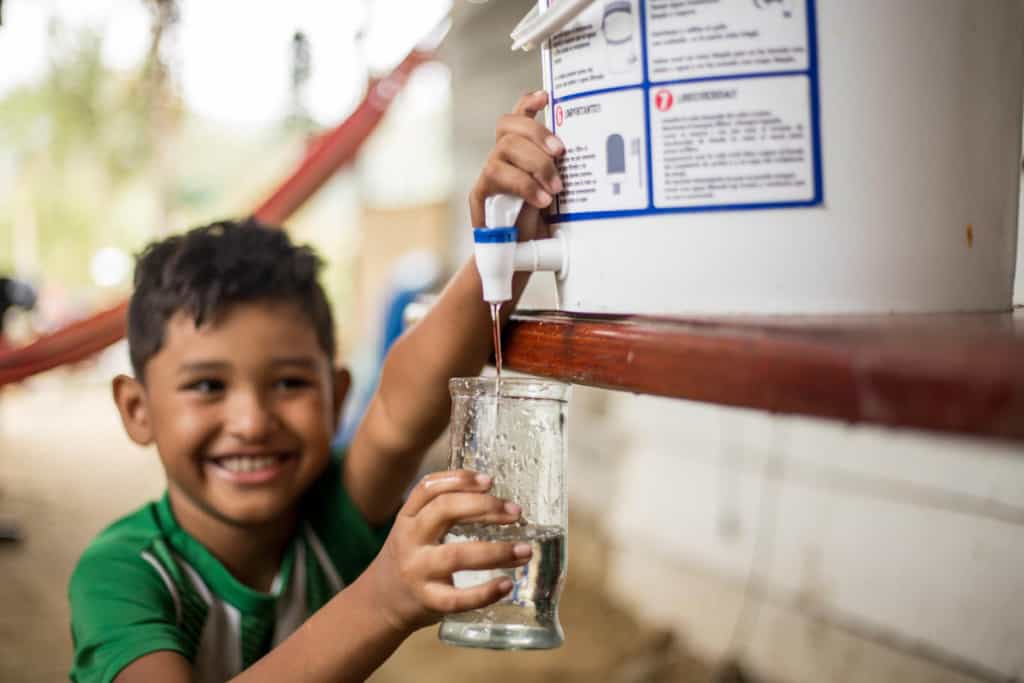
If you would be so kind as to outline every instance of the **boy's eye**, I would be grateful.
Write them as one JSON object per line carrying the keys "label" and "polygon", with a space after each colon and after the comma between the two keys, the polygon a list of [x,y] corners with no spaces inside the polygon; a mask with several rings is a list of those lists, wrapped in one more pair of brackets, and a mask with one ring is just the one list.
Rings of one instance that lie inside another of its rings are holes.
{"label": "boy's eye", "polygon": [[278,379],[275,383],[275,387],[281,389],[290,390],[302,388],[310,385],[310,381],[301,377],[286,377]]}
{"label": "boy's eye", "polygon": [[183,387],[187,390],[196,392],[200,394],[207,395],[223,391],[224,387],[224,383],[220,380],[208,379],[200,379]]}

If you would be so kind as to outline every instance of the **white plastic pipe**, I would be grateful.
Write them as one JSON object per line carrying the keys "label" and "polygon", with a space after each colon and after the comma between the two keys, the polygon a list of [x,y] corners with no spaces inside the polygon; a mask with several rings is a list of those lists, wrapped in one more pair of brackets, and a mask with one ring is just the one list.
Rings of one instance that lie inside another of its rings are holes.
{"label": "white plastic pipe", "polygon": [[556,232],[553,238],[524,242],[516,245],[514,257],[514,270],[531,272],[546,271],[555,272],[558,278],[563,279],[568,273],[568,251],[565,238],[561,232]]}

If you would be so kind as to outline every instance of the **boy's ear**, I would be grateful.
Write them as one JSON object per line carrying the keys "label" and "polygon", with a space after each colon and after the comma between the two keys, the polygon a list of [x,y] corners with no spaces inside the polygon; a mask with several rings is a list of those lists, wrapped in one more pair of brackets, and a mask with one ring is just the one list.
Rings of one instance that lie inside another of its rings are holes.
{"label": "boy's ear", "polygon": [[139,381],[126,375],[119,375],[113,379],[112,385],[113,397],[119,411],[124,428],[130,438],[139,445],[146,446],[152,443],[153,437],[144,388]]}
{"label": "boy's ear", "polygon": [[350,386],[351,380],[350,372],[343,368],[335,368],[333,371],[333,405],[332,407],[335,429],[340,422],[342,408]]}

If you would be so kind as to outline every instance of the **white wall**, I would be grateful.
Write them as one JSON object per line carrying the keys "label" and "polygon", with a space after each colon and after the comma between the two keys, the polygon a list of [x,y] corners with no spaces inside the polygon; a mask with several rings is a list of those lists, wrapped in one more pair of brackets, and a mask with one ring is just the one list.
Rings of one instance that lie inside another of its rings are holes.
{"label": "white wall", "polygon": [[[696,648],[713,657],[737,656],[762,674],[795,681],[835,680],[838,669],[852,681],[943,681],[1003,679],[1024,675],[1024,450],[1020,446],[837,424],[656,398],[605,392],[601,432],[595,434],[586,415],[576,425],[576,405],[599,402],[582,391],[574,399],[572,443],[573,506],[600,519],[616,546],[610,577],[612,591],[649,617],[677,628]],[[622,444],[613,456],[603,450],[608,442]]]}
{"label": "white wall", "polygon": [[[1016,306],[1024,305],[1024,239],[1021,238],[1024,236],[1024,161],[1022,161],[1022,179],[1019,208],[1018,236],[1017,245],[1017,267],[1015,277],[1014,302]],[[1024,159],[1024,143],[1022,143],[1022,159]]]}

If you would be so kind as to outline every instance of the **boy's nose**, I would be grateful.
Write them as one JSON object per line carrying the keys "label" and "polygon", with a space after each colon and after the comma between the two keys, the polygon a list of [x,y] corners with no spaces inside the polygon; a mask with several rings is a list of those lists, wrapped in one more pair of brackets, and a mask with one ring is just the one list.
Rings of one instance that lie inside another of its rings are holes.
{"label": "boy's nose", "polygon": [[231,401],[227,423],[228,430],[231,435],[245,441],[256,442],[264,440],[272,434],[278,426],[278,421],[273,411],[262,397],[252,394],[241,394]]}

